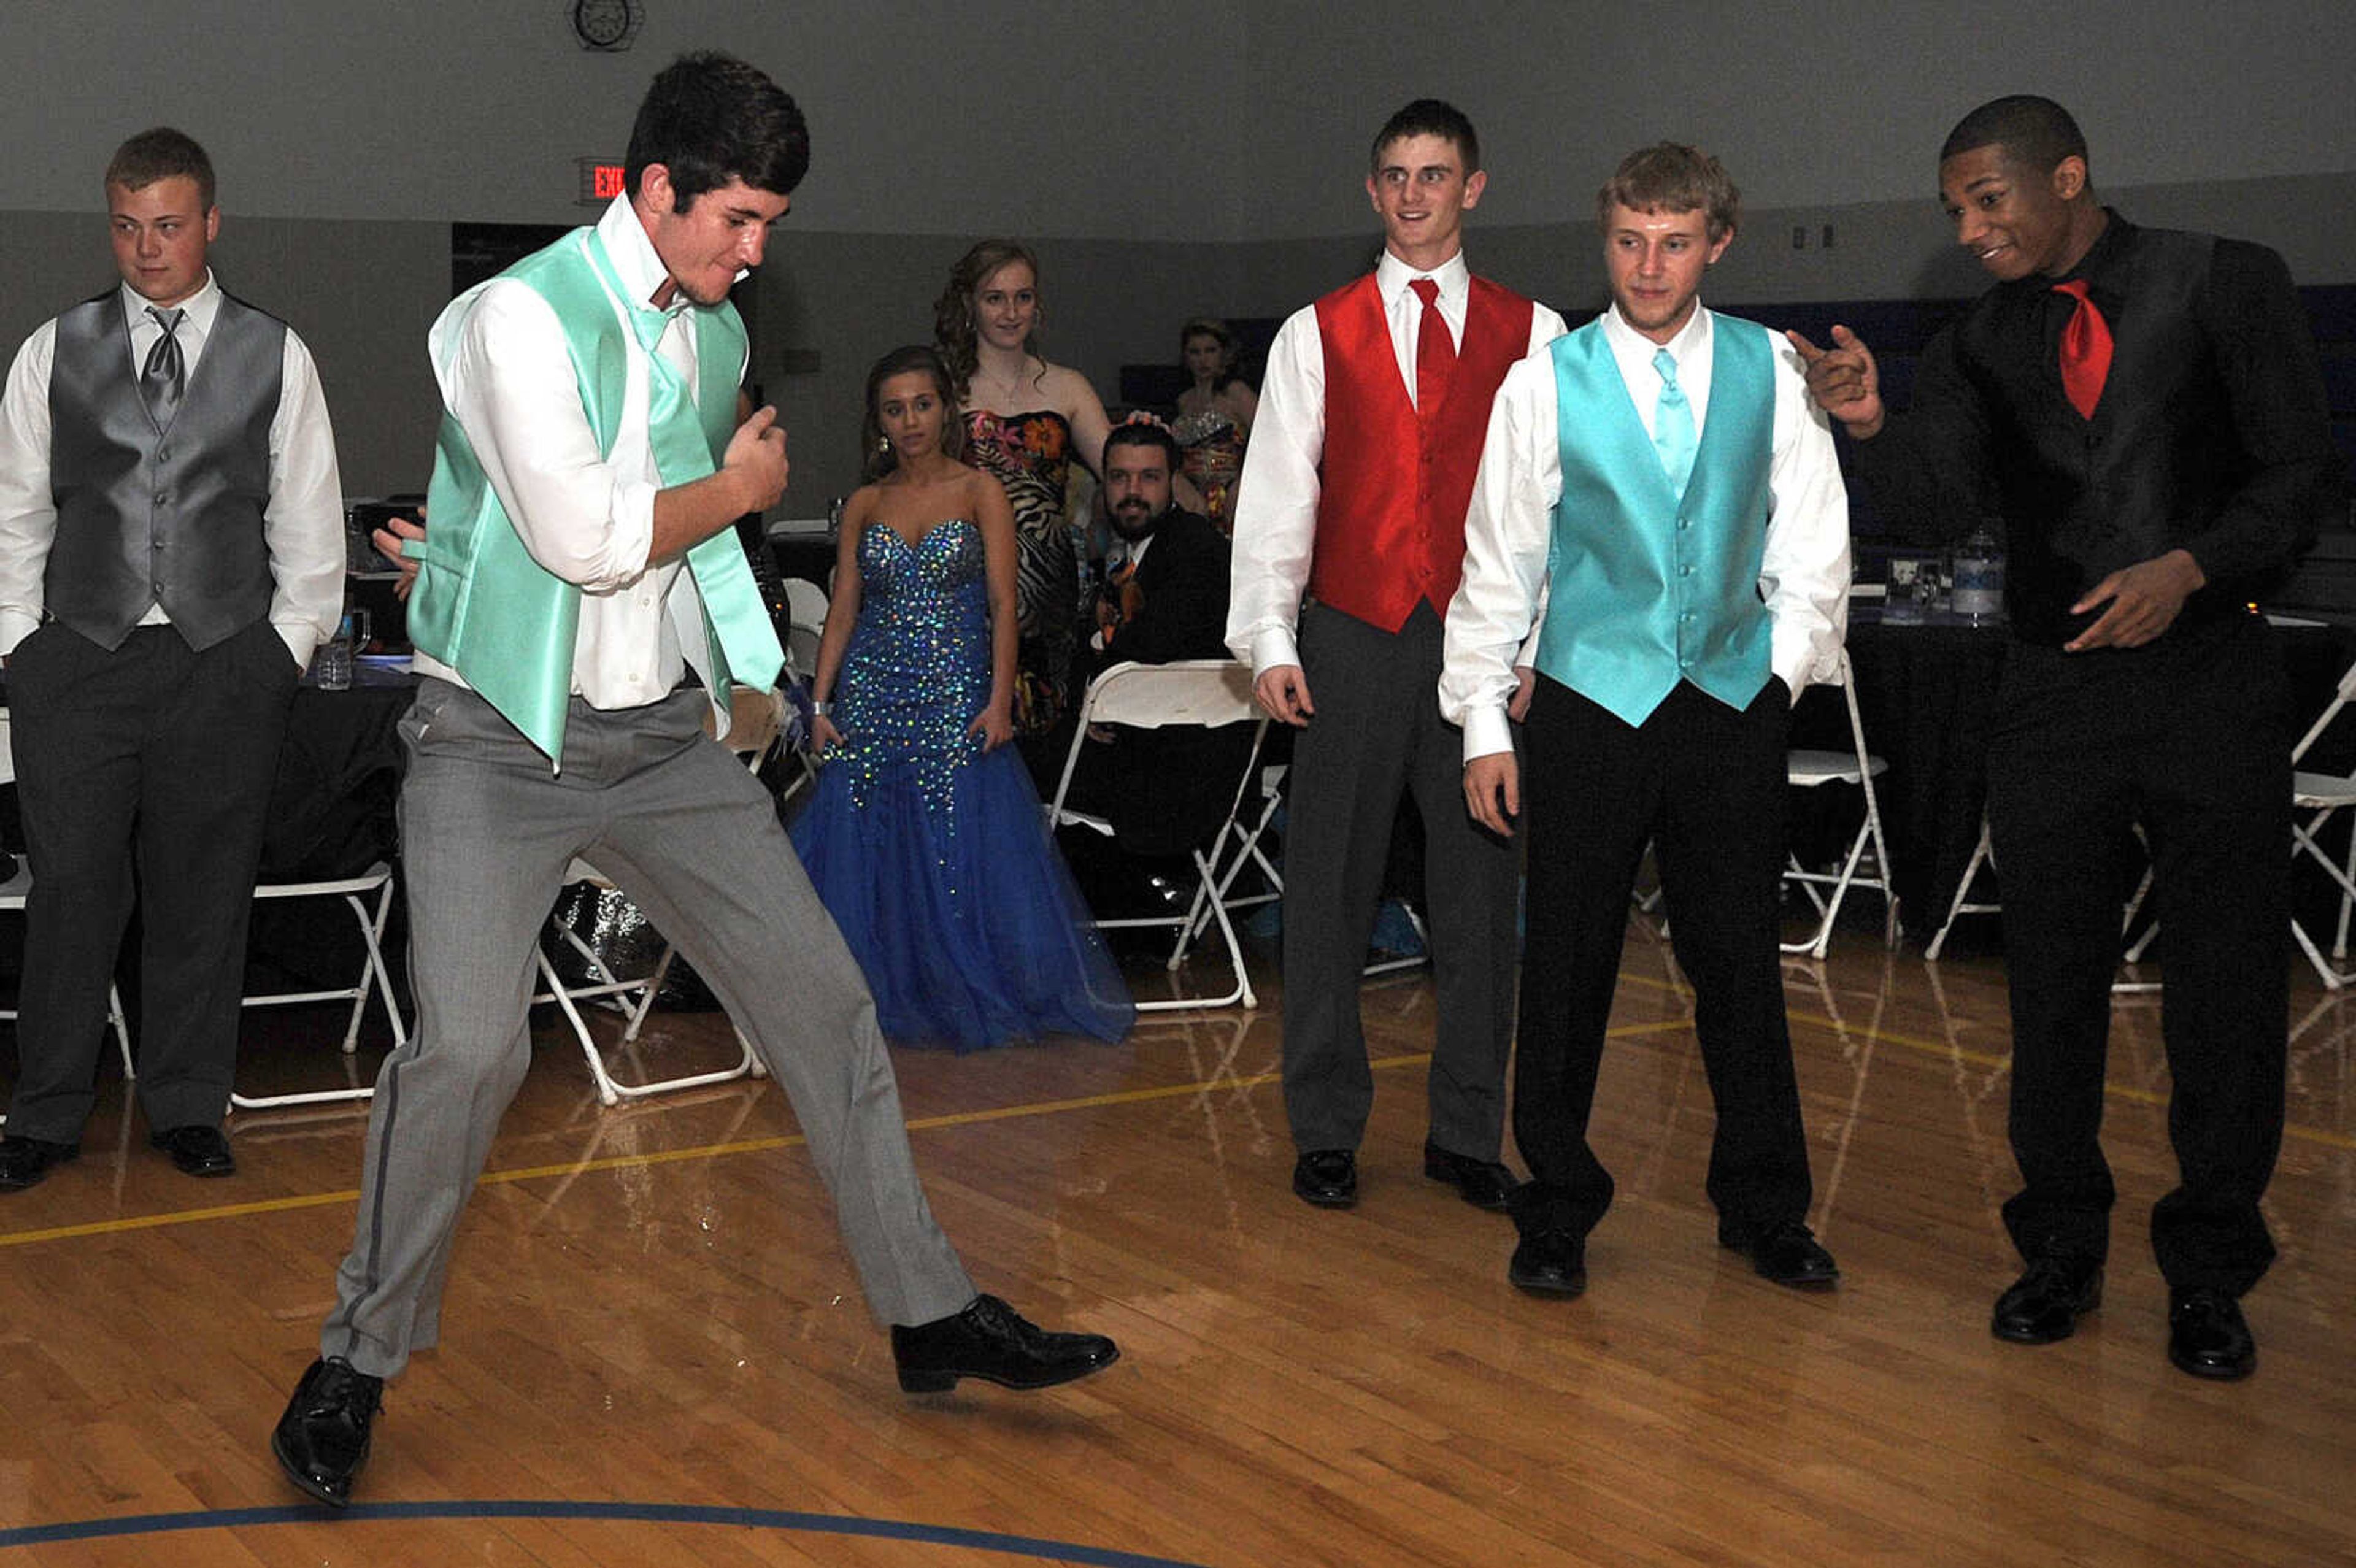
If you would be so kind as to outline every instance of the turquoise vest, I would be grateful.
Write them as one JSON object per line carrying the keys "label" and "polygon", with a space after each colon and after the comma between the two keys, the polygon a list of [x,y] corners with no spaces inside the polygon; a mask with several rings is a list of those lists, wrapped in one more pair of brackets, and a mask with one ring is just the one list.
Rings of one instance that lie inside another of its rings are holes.
{"label": "turquoise vest", "polygon": [[1556,372],[1563,490],[1552,517],[1549,603],[1537,655],[1537,668],[1633,725],[1641,725],[1682,679],[1738,710],[1750,705],[1771,676],[1772,624],[1759,588],[1769,507],[1774,399],[1772,350],[1765,328],[1719,315],[1713,319],[1713,365],[1703,432],[1685,494],[1676,495],[1620,371],[1600,320],[1554,341],[1550,350]]}
{"label": "turquoise vest", "polygon": [[[457,420],[445,409],[440,422],[419,576],[408,604],[408,627],[413,645],[452,668],[553,762],[561,758],[580,610],[580,589],[542,568],[526,550]],[[622,411],[629,355],[641,353],[590,256],[586,227],[516,263],[502,275],[526,283],[552,304],[564,330],[583,405],[601,453],[610,455]],[[725,723],[733,673],[765,688],[774,683],[784,657],[744,555],[733,533],[724,530],[688,550],[682,581],[698,593],[706,644],[701,663],[689,652]],[[697,410],[715,466],[735,429],[737,382],[747,340],[740,317],[725,302],[714,308],[690,307],[697,336]],[[665,474],[660,483],[669,488],[701,475]],[[466,309],[484,284],[458,302]]]}

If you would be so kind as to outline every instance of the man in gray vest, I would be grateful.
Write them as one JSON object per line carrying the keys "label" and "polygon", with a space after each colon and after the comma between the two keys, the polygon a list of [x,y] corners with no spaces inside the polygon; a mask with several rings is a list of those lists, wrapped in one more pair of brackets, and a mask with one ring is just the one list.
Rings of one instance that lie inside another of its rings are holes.
{"label": "man in gray vest", "polygon": [[189,1176],[228,1176],[235,1165],[220,1125],[232,1079],[250,904],[273,777],[290,700],[314,647],[337,625],[345,559],[340,487],[331,428],[310,353],[284,324],[223,293],[205,259],[220,226],[213,170],[204,149],[183,133],[158,127],[123,143],[104,175],[119,286],[64,312],[24,343],[0,395],[0,629],[24,827],[33,874],[18,1025],[19,1071],[0,1152],[0,1191],[30,1187],[74,1155],[91,1106],[112,969],[137,884],[144,922],[140,1096],[155,1144]]}

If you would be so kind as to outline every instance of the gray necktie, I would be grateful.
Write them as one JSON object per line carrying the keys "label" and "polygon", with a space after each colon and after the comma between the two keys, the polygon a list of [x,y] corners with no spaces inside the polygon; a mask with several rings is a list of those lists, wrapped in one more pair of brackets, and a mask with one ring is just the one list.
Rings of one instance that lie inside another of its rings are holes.
{"label": "gray necktie", "polygon": [[184,394],[186,375],[185,363],[177,337],[177,329],[186,313],[182,308],[165,309],[152,304],[145,307],[163,331],[145,359],[140,380],[141,393],[159,431],[169,428]]}

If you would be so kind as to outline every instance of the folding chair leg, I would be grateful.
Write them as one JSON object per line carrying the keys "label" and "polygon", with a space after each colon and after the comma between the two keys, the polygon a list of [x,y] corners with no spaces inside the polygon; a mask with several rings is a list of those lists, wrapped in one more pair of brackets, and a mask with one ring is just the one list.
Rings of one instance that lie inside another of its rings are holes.
{"label": "folding chair leg", "polygon": [[1955,919],[1968,910],[1976,912],[1994,912],[1994,906],[1966,905],[1969,892],[1982,867],[1990,860],[1992,850],[1989,828],[1984,817],[1976,846],[1967,863],[1945,917],[1925,951],[1926,961],[1935,962],[1939,959],[1944,944]]}
{"label": "folding chair leg", "polygon": [[601,1104],[610,1107],[619,1103],[620,1094],[583,1019],[543,948],[534,944],[535,964],[546,982],[551,996],[570,1026],[588,1064]]}

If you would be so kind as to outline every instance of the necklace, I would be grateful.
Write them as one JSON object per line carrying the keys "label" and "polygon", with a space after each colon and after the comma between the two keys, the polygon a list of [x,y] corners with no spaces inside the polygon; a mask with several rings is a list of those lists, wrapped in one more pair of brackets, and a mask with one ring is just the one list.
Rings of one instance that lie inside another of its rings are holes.
{"label": "necklace", "polygon": [[1001,395],[1001,400],[1010,406],[1022,396],[1021,389],[1031,364],[1031,358],[1026,355],[1018,364],[1013,374],[1004,377],[977,361],[976,377],[986,389]]}

